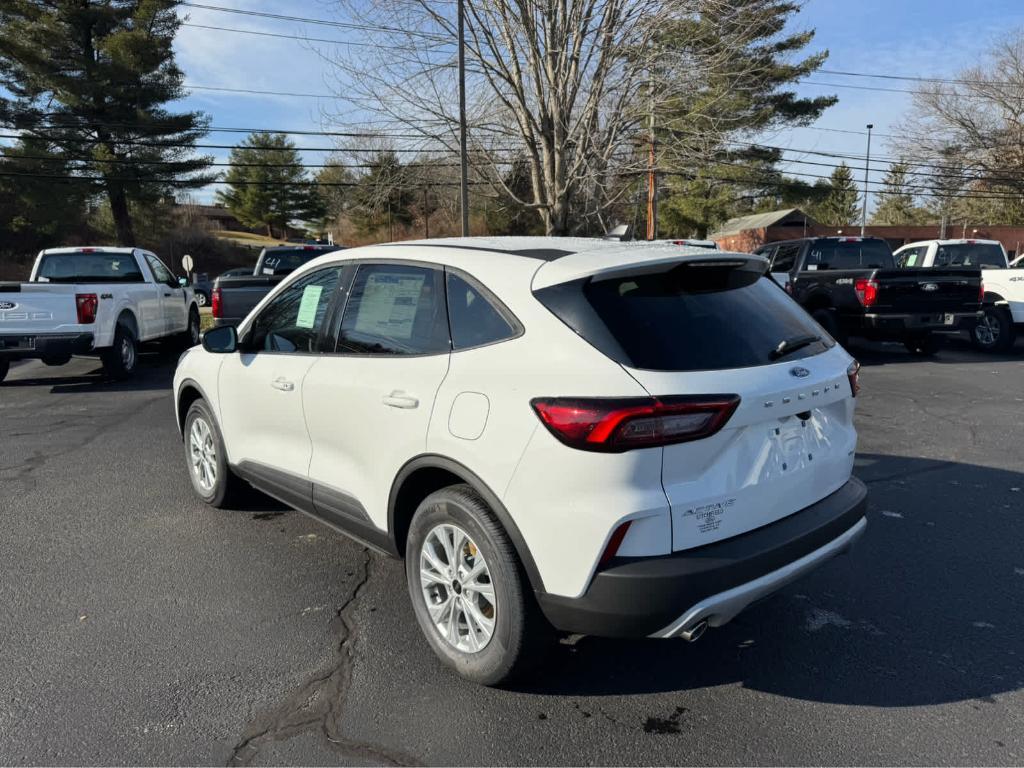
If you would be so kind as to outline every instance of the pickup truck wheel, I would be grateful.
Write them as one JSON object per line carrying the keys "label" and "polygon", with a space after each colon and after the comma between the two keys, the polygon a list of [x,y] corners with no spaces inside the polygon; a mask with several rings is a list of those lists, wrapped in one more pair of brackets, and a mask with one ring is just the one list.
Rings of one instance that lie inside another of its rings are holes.
{"label": "pickup truck wheel", "polygon": [[1006,352],[1012,347],[1015,341],[1015,331],[1011,316],[1004,308],[990,306],[985,308],[984,317],[971,329],[971,339],[974,346],[980,351],[996,353]]}
{"label": "pickup truck wheel", "polygon": [[100,353],[104,369],[108,376],[117,380],[124,380],[134,375],[137,366],[138,344],[133,331],[126,325],[119,322],[115,330],[113,346]]}
{"label": "pickup truck wheel", "polygon": [[419,506],[411,523],[406,550],[406,570],[408,587],[417,620],[432,650],[445,664],[470,681],[485,685],[496,685],[518,677],[542,660],[553,643],[553,632],[537,606],[511,541],[485,502],[468,484],[445,488],[428,496]]}
{"label": "pickup truck wheel", "polygon": [[195,299],[198,306],[202,307],[208,305],[208,299],[205,293],[201,291],[195,291]]}
{"label": "pickup truck wheel", "polygon": [[47,366],[54,367],[62,366],[70,362],[72,356],[68,355],[69,356],[53,357],[45,357],[41,358],[42,362]]}
{"label": "pickup truck wheel", "polygon": [[10,366],[10,362],[5,359],[0,359],[0,382],[3,382],[7,375],[9,371]]}
{"label": "pickup truck wheel", "polygon": [[908,351],[914,354],[924,356],[931,356],[937,354],[939,347],[939,341],[937,337],[931,333],[921,335],[913,336],[904,340],[904,344]]}
{"label": "pickup truck wheel", "polygon": [[229,507],[237,500],[242,483],[227,464],[227,456],[221,433],[206,402],[201,399],[195,401],[188,410],[184,424],[184,439],[185,455],[194,492],[206,503],[217,508]]}
{"label": "pickup truck wheel", "polygon": [[187,328],[181,337],[181,345],[182,349],[186,349],[199,345],[201,338],[201,325],[199,311],[193,306],[189,311],[189,315]]}
{"label": "pickup truck wheel", "polygon": [[843,347],[847,346],[848,340],[846,336],[842,331],[835,312],[828,309],[817,309],[812,314],[812,318],[827,331],[829,335]]}

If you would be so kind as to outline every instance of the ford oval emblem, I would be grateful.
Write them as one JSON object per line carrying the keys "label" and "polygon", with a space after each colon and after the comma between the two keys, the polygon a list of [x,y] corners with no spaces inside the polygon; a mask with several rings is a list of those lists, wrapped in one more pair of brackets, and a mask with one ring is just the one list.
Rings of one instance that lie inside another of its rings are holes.
{"label": "ford oval emblem", "polygon": [[791,375],[798,378],[805,378],[811,375],[808,369],[801,367],[795,367],[790,370]]}
{"label": "ford oval emblem", "polygon": [[922,290],[926,292],[934,292],[938,290],[939,286],[934,283],[925,283],[921,285]]}
{"label": "ford oval emblem", "polygon": [[2,301],[0,304],[0,310],[11,310],[16,309],[18,305],[15,303],[7,301]]}

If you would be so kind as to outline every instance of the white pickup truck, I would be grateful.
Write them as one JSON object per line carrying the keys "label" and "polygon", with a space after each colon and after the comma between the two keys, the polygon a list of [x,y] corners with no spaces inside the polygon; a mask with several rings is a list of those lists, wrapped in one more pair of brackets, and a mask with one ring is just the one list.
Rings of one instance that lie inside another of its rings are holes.
{"label": "white pickup truck", "polygon": [[38,254],[28,283],[0,283],[0,382],[5,378],[12,360],[41,359],[46,365],[63,365],[74,355],[99,355],[107,375],[119,379],[130,377],[135,371],[139,343],[169,338],[186,347],[200,342],[200,317],[193,291],[176,278],[155,254],[138,248],[82,247],[44,250]]}
{"label": "white pickup truck", "polygon": [[1010,265],[1005,249],[999,241],[971,239],[935,240],[908,243],[894,253],[898,266],[927,268],[936,267],[981,267],[984,286],[984,318],[970,330],[972,342],[979,350],[1003,353],[1013,347],[1018,332],[1024,333],[1024,261],[1017,259]]}

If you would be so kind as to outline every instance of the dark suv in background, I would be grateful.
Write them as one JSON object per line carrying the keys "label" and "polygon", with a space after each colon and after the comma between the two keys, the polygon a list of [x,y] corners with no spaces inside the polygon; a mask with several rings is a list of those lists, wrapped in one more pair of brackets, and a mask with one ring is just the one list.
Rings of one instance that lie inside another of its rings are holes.
{"label": "dark suv in background", "polygon": [[755,251],[769,259],[771,276],[783,287],[835,338],[845,345],[849,336],[903,342],[911,352],[931,355],[937,348],[936,331],[954,331],[975,323],[980,318],[983,289],[980,269],[898,269],[891,248],[884,239],[865,237],[818,237],[770,243]]}

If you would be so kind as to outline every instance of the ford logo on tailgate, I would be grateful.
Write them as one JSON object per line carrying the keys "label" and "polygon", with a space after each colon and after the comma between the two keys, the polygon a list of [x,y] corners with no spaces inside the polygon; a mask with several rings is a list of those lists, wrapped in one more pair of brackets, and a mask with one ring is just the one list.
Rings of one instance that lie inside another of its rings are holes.
{"label": "ford logo on tailgate", "polygon": [[802,367],[795,367],[790,370],[791,375],[798,378],[805,378],[809,376],[811,372],[807,369]]}
{"label": "ford logo on tailgate", "polygon": [[0,301],[0,311],[7,310],[11,310],[16,309],[18,305],[15,303],[7,301]]}

